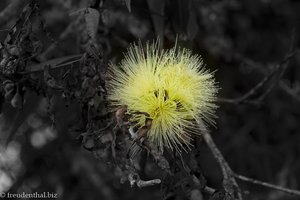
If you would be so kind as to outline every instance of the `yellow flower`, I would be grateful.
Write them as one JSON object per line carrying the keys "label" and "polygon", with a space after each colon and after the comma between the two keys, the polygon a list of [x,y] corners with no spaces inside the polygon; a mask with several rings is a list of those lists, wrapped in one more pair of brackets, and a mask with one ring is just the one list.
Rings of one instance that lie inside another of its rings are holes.
{"label": "yellow flower", "polygon": [[118,66],[112,65],[109,68],[109,73],[111,78],[108,82],[108,100],[114,106],[127,106],[127,111],[130,116],[130,120],[137,129],[145,125],[147,117],[145,113],[149,115],[152,120],[151,127],[147,134],[148,140],[158,147],[161,151],[165,147],[179,151],[189,146],[193,135],[199,134],[195,120],[199,117],[212,124],[216,107],[215,103],[218,88],[214,80],[214,75],[204,68],[201,57],[196,55],[192,55],[189,50],[175,47],[169,50],[158,50],[158,44],[147,45],[145,50],[139,45],[134,45],[129,48],[124,58]]}

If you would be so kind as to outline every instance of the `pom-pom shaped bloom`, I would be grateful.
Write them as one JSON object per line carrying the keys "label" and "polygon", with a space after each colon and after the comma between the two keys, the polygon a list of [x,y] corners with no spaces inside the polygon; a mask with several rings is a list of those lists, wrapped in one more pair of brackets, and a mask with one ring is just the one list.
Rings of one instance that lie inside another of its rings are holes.
{"label": "pom-pom shaped bloom", "polygon": [[159,50],[157,44],[149,45],[144,49],[139,45],[134,45],[129,48],[124,58],[118,66],[112,65],[109,67],[110,79],[107,84],[108,86],[108,100],[115,106],[127,106],[127,113],[131,116],[129,120],[137,128],[145,126],[148,117],[152,120],[150,128],[147,133],[148,140],[162,150],[164,146],[180,151],[190,146],[190,142],[193,135],[199,134],[195,122],[199,117],[210,123],[213,123],[214,113],[217,106],[214,103],[218,89],[214,79],[213,74],[204,68],[201,57],[194,55],[187,49],[173,48],[169,50]]}

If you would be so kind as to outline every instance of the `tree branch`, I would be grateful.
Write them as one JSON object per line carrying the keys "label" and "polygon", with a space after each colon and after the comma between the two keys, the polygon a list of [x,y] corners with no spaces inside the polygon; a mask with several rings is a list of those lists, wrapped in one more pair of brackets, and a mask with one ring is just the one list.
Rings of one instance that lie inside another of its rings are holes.
{"label": "tree branch", "polygon": [[134,187],[135,185],[139,187],[140,188],[147,187],[159,184],[161,183],[161,180],[160,179],[156,179],[145,181],[140,179],[139,175],[135,173],[134,174],[130,173],[128,176],[128,180],[130,183],[131,187]]}
{"label": "tree branch", "polygon": [[254,184],[263,186],[269,188],[284,192],[291,195],[300,196],[300,192],[299,190],[295,190],[283,187],[276,185],[271,184],[269,183],[254,179],[246,177],[246,176],[241,175],[237,174],[233,174],[236,178],[241,180],[247,182]]}
{"label": "tree branch", "polygon": [[213,155],[219,164],[221,168],[223,176],[223,186],[226,192],[236,199],[241,200],[243,199],[241,190],[235,179],[233,175],[233,171],[231,169],[220,151],[215,144],[210,134],[202,120],[203,119],[199,119],[197,122],[200,128],[203,138],[213,154]]}
{"label": "tree branch", "polygon": [[[276,65],[275,66],[271,72],[267,75],[256,85],[246,93],[242,96],[238,98],[232,99],[220,98],[219,101],[220,102],[236,104],[247,103],[254,104],[258,104],[265,98],[278,82],[282,77],[286,69],[288,62],[298,51],[298,48],[287,55],[281,62]],[[248,99],[258,93],[258,91],[266,85],[273,77],[277,77],[270,85],[263,94],[262,93],[258,99],[257,97],[257,101],[252,101]]]}
{"label": "tree branch", "polygon": [[231,195],[235,194],[236,191],[236,196],[237,197],[233,196],[238,199],[242,199],[242,193],[237,183],[235,178],[254,184],[259,185],[280,191],[284,192],[291,195],[300,196],[300,191],[286,188],[268,183],[241,175],[234,173],[228,164],[220,151],[215,144],[210,134],[205,125],[201,119],[197,119],[199,120],[197,122],[200,128],[203,137],[206,143],[212,152],[215,158],[219,164],[222,170],[224,181],[223,179],[223,184],[225,191],[229,193]]}

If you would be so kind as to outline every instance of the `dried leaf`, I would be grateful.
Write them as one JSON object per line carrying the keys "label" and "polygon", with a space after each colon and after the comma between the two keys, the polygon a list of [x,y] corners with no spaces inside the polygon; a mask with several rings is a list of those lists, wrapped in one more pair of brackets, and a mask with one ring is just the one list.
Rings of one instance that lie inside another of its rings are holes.
{"label": "dried leaf", "polygon": [[49,86],[51,88],[58,89],[62,89],[62,87],[55,79],[50,73],[50,67],[52,66],[48,65],[45,65],[44,70],[44,80],[48,87]]}
{"label": "dried leaf", "polygon": [[228,195],[225,191],[221,190],[219,191],[217,191],[212,194],[209,200],[231,200],[234,199],[229,196],[231,195]]}
{"label": "dried leaf", "polygon": [[153,119],[149,118],[146,118],[145,125],[138,129],[137,134],[137,138],[134,140],[137,141],[144,140],[147,136],[147,134],[151,127]]}
{"label": "dried leaf", "polygon": [[91,39],[94,40],[98,29],[99,20],[100,16],[100,12],[99,14],[98,10],[92,8],[88,8],[86,12],[85,13],[85,19],[87,31],[88,34]]}
{"label": "dried leaf", "polygon": [[87,31],[88,34],[91,39],[94,40],[97,32],[100,16],[100,14],[98,10],[93,8],[83,8],[76,11],[70,13],[69,15],[72,16],[83,14],[84,14]]}
{"label": "dried leaf", "polygon": [[95,145],[94,139],[93,138],[89,138],[84,142],[83,146],[84,148],[90,151],[91,150],[92,150]]}
{"label": "dried leaf", "polygon": [[125,114],[127,111],[127,106],[123,106],[119,108],[118,108],[115,114],[115,116],[117,123],[119,127],[122,127],[124,123],[124,118]]}
{"label": "dried leaf", "polygon": [[19,109],[21,109],[23,106],[23,96],[21,94],[19,87],[17,87],[17,90],[14,96],[11,100],[10,102],[11,102],[12,107]]}
{"label": "dried leaf", "polygon": [[7,101],[11,101],[11,100],[13,97],[16,91],[16,87],[15,83],[10,80],[6,80],[4,81],[3,82],[4,96]]}

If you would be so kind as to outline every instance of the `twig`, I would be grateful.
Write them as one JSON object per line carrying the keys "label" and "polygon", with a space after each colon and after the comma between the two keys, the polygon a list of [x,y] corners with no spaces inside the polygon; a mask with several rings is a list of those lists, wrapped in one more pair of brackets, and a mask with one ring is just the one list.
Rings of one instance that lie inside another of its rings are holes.
{"label": "twig", "polygon": [[237,183],[235,178],[248,182],[258,185],[259,185],[273,189],[284,192],[288,194],[293,195],[300,196],[300,191],[291,189],[268,183],[258,180],[246,177],[245,176],[234,173],[227,163],[219,149],[218,149],[203,122],[200,118],[197,122],[200,128],[204,139],[220,166],[222,170],[224,181],[223,179],[223,184],[225,191],[230,193],[231,195],[234,190],[237,192],[238,198],[238,199],[242,199],[242,194],[240,189]]}
{"label": "twig", "polygon": [[130,183],[131,187],[134,187],[135,185],[139,187],[140,188],[147,187],[159,184],[161,183],[161,180],[159,179],[148,180],[148,181],[141,180],[138,174],[129,174],[128,176],[128,180]]}
{"label": "twig", "polygon": [[138,182],[136,183],[139,188],[141,188],[151,186],[156,185],[161,183],[161,180],[159,179],[154,179],[152,180],[146,181],[140,180],[136,181]]}
{"label": "twig", "polygon": [[70,34],[74,33],[74,29],[75,31],[78,27],[80,23],[80,20],[82,20],[82,16],[81,15],[77,17],[76,20],[71,22],[59,36],[59,39],[53,43],[49,46],[47,48],[43,53],[39,56],[40,60],[44,61],[47,60],[47,56],[53,51],[55,50],[58,45],[59,42],[58,41],[61,41],[68,37]]}
{"label": "twig", "polygon": [[273,82],[262,95],[258,98],[256,103],[258,103],[262,101],[268,93],[272,90],[276,83],[280,80],[284,73],[287,66],[287,62],[298,52],[298,50],[294,50],[285,57],[281,62],[277,64],[271,72],[267,75],[256,85],[245,94],[239,98],[231,99],[220,98],[219,101],[220,102],[237,104],[244,103],[255,103],[255,101],[253,101],[249,100],[249,98],[256,94],[259,90],[267,84],[273,77],[277,75],[277,78]]}
{"label": "twig", "polygon": [[243,199],[241,190],[235,179],[233,175],[233,171],[231,169],[220,151],[215,144],[210,134],[202,120],[203,119],[198,119],[197,122],[201,131],[203,138],[213,154],[213,155],[219,164],[221,168],[223,176],[223,185],[226,192],[236,199],[241,200]]}
{"label": "twig", "polygon": [[208,186],[204,186],[206,187],[203,189],[203,192],[207,193],[207,194],[211,195],[217,190]]}
{"label": "twig", "polygon": [[203,192],[207,194],[211,195],[216,192],[216,189],[210,187],[205,185],[203,189],[203,187],[200,180],[194,175],[191,176],[191,177],[195,185],[194,186],[199,189]]}
{"label": "twig", "polygon": [[300,96],[299,93],[298,95],[299,91],[292,88],[288,86],[289,85],[284,82],[282,80],[279,84],[280,87],[288,94],[293,97],[296,101],[300,102]]}
{"label": "twig", "polygon": [[[233,52],[229,54],[231,55],[222,55],[227,57],[229,57],[228,56],[233,58],[233,59],[243,63],[250,67],[258,72],[267,76],[269,70],[265,69],[264,65],[256,61],[255,61],[248,57],[242,54],[231,49],[228,50],[223,52]],[[259,97],[258,101],[262,100],[271,90],[276,84],[278,82],[280,83],[279,88],[285,92],[294,99],[300,103],[300,99],[299,95],[294,92],[284,81],[280,80],[276,80],[271,85],[264,94],[263,94]],[[238,104],[237,100],[240,98],[233,99],[221,98],[217,100],[222,103],[227,103]],[[290,51],[291,53],[293,49],[295,44],[295,32],[293,32],[292,39],[290,47]],[[254,104],[252,103],[257,104],[257,103],[258,102],[245,100],[245,101],[238,103]],[[296,53],[298,51],[297,48],[294,52]]]}
{"label": "twig", "polygon": [[280,81],[284,74],[288,66],[290,58],[292,58],[298,51],[298,49],[295,50],[296,38],[296,34],[295,29],[292,33],[292,38],[290,44],[289,52],[290,52],[282,62],[277,65],[279,69],[281,67],[277,76],[275,79],[265,91],[258,99],[259,102],[261,102],[271,91],[278,83]]}
{"label": "twig", "polygon": [[276,185],[275,185],[258,180],[246,177],[242,175],[236,174],[235,173],[232,175],[238,179],[243,180],[241,181],[249,182],[253,184],[259,185],[269,188],[284,192],[291,195],[300,196],[300,192],[299,190],[295,190],[283,187]]}

